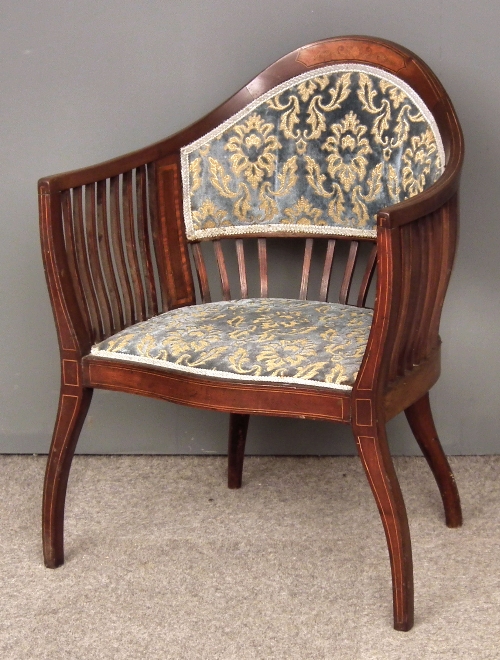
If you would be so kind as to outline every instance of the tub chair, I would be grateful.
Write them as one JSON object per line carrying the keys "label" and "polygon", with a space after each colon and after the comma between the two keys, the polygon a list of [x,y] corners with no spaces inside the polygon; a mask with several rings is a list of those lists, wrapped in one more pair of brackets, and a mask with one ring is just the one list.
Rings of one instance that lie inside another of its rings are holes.
{"label": "tub chair", "polygon": [[[246,432],[251,415],[268,415],[349,424],[385,529],[392,571],[394,628],[405,631],[413,625],[413,580],[411,542],[405,506],[386,438],[386,422],[403,411],[440,488],[447,526],[458,527],[462,521],[458,489],[434,427],[428,393],[440,375],[440,316],[457,245],[458,192],[463,153],[462,133],[451,102],[438,79],[418,57],[402,47],[380,39],[359,36],[327,39],[298,49],[273,64],[223,104],[186,129],[145,149],[87,168],[39,180],[40,217],[44,264],[59,339],[61,363],[60,402],[46,470],[43,506],[43,544],[46,567],[62,565],[65,492],[73,454],[95,388],[139,394],[185,405],[229,413],[228,487],[241,487]],[[295,290],[286,294],[274,284],[274,272]]]}

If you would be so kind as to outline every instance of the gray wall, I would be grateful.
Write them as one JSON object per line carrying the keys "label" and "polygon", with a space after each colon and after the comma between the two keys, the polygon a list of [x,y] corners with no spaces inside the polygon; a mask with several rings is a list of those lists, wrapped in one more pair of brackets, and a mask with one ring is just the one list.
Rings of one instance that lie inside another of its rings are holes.
{"label": "gray wall", "polygon": [[[463,180],[461,246],[443,316],[443,374],[432,395],[437,425],[448,453],[497,453],[500,357],[496,342],[500,322],[499,210],[500,98],[500,3],[496,0],[378,0],[177,0],[22,0],[0,1],[0,224],[2,231],[0,243],[0,452],[47,452],[57,405],[59,375],[57,343],[41,263],[37,224],[36,181],[41,176],[92,164],[146,145],[176,131],[213,108],[277,58],[308,42],[340,34],[370,34],[398,41],[423,57],[443,81],[463,122],[467,151]],[[223,415],[189,409],[129,395],[97,392],[80,441],[79,452],[111,452],[224,453],[227,421]],[[355,451],[347,428],[320,423],[255,418],[249,434],[249,453],[350,453]],[[403,418],[390,423],[391,444],[396,453],[414,453],[416,448]]]}

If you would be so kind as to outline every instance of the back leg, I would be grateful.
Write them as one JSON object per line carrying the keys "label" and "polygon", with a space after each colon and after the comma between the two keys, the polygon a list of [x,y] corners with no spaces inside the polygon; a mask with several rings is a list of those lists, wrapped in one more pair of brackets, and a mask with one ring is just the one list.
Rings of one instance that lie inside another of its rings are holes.
{"label": "back leg", "polygon": [[228,452],[228,488],[233,489],[241,488],[242,483],[242,476],[246,439],[249,421],[249,415],[243,414],[231,413],[230,418]]}
{"label": "back leg", "polygon": [[46,468],[43,499],[42,528],[44,559],[47,568],[56,568],[64,563],[64,538],[63,540],[65,498],[69,474],[74,453],[80,432],[90,404],[93,393],[92,389],[73,387],[71,393],[61,390],[59,407],[53,437]]}
{"label": "back leg", "polygon": [[430,406],[428,393],[404,411],[412,431],[433,473],[442,497],[445,513],[447,527],[455,528],[462,525],[462,515],[459,495],[454,476],[440,442],[435,427]]}

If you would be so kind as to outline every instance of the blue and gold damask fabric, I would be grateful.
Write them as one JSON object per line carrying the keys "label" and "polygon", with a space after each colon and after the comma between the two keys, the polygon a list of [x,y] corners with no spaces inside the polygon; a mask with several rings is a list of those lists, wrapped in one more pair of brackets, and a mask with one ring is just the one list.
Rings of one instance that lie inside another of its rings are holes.
{"label": "blue and gold damask fabric", "polygon": [[399,78],[370,66],[339,64],[309,72],[280,85],[253,102],[219,127],[181,151],[186,231],[189,240],[203,240],[231,235],[299,233],[309,235],[375,236],[376,215],[379,210],[415,195],[434,183],[443,171],[444,153],[437,126],[430,112],[418,95]]}
{"label": "blue and gold damask fabric", "polygon": [[372,320],[372,310],[333,303],[324,303],[283,299],[247,299],[237,301],[219,302],[184,307],[170,311],[125,329],[93,347],[91,354],[108,358],[147,363],[173,370],[227,379],[249,381],[293,383],[347,390],[353,385],[365,351]]}

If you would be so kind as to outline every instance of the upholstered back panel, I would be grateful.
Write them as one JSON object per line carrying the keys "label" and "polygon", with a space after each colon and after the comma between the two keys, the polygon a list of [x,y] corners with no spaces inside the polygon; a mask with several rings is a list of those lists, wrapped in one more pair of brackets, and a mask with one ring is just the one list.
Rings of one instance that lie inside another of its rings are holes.
{"label": "upholstered back panel", "polygon": [[186,231],[189,240],[203,240],[235,235],[299,233],[305,235],[375,236],[376,215],[379,210],[415,195],[436,181],[443,171],[444,153],[437,126],[430,112],[418,95],[399,78],[373,67],[349,64],[339,64],[317,69],[290,80],[264,94],[214,130],[183,149],[181,153]]}

